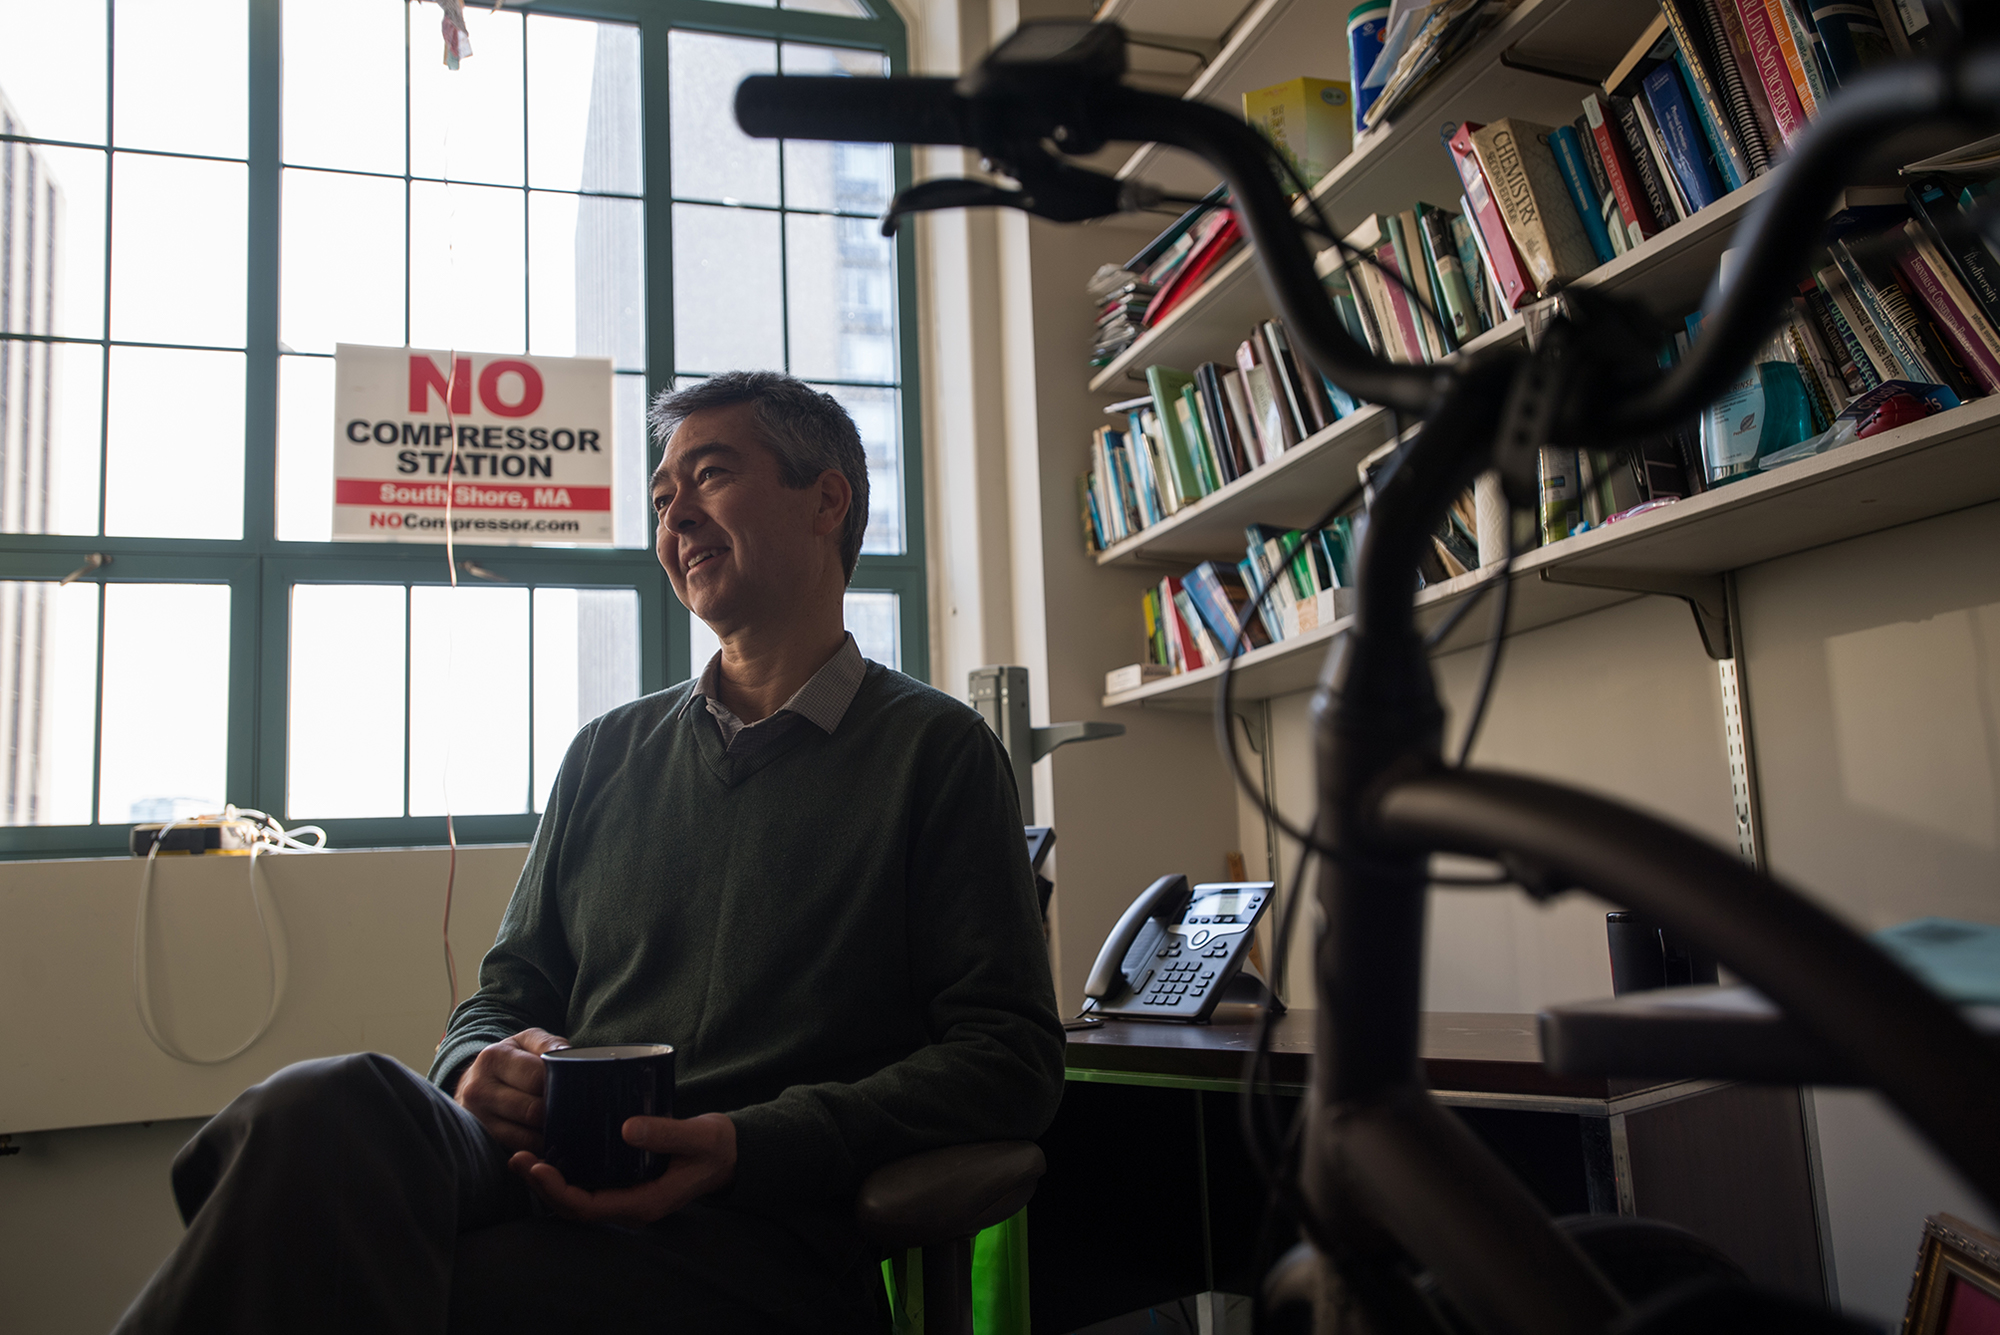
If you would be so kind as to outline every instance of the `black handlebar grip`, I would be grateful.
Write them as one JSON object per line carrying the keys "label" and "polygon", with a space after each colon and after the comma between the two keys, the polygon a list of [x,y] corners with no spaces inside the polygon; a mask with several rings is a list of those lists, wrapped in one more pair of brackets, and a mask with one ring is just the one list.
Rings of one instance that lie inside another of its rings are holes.
{"label": "black handlebar grip", "polygon": [[969,105],[955,90],[955,80],[948,78],[904,78],[756,75],[745,78],[736,92],[735,112],[738,125],[750,136],[854,142],[966,145],[971,144]]}

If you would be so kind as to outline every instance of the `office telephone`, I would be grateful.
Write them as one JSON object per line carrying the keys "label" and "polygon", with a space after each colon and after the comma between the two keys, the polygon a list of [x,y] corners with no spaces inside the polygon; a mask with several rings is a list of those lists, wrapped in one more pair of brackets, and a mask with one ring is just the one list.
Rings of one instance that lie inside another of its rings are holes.
{"label": "office telephone", "polygon": [[[1245,967],[1256,924],[1273,900],[1273,882],[1204,883],[1190,890],[1184,874],[1159,877],[1127,907],[1100,950],[1086,984],[1085,1014],[1205,1024]],[[1260,979],[1252,996],[1229,998],[1263,1000]]]}

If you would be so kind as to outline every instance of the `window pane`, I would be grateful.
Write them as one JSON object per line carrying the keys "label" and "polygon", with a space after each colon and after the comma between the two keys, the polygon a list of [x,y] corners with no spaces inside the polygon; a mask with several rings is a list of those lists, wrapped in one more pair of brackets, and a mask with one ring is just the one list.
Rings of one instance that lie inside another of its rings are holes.
{"label": "window pane", "polygon": [[528,114],[530,184],[544,188],[638,194],[642,189],[640,105],[640,39],[637,27],[536,15],[527,18]]}
{"label": "window pane", "polygon": [[619,368],[641,369],[645,366],[643,212],[639,200],[535,192],[529,194],[530,351],[549,355],[610,357]]}
{"label": "window pane", "polygon": [[280,339],[289,351],[332,352],[336,342],[399,346],[404,344],[404,278],[405,186],[401,180],[287,168],[283,174],[280,300]]}
{"label": "window pane", "polygon": [[14,230],[6,263],[15,277],[9,291],[0,294],[0,330],[100,338],[103,332],[105,191],[106,156],[102,151],[0,143],[0,217],[11,218]]}
{"label": "window pane", "polygon": [[292,588],[289,655],[287,819],[402,816],[404,810],[405,674],[405,589],[400,586],[299,585]]}
{"label": "window pane", "polygon": [[894,243],[881,236],[873,220],[806,214],[786,214],[786,283],[788,300],[790,369],[803,378],[893,382],[896,376]]}
{"label": "window pane", "polygon": [[0,44],[0,100],[10,108],[16,125],[6,132],[85,143],[104,143],[105,81],[105,5],[86,3],[52,3],[48,0],[0,0],[0,32],[7,36]]}
{"label": "window pane", "polygon": [[865,590],[845,593],[845,619],[863,657],[900,671],[900,597],[895,591]]}
{"label": "window pane", "polygon": [[240,164],[122,154],[113,155],[112,337],[142,341],[241,347],[245,341],[246,168]]}
{"label": "window pane", "polygon": [[[792,208],[833,210],[878,215],[886,209],[893,187],[893,160],[889,145],[787,140],[784,145],[785,201]],[[887,58],[875,52],[786,43],[780,50],[785,75],[840,75],[878,77],[888,74]],[[795,5],[791,8],[821,8],[820,4]],[[830,0],[830,4],[842,4],[846,0]]]}
{"label": "window pane", "polygon": [[242,487],[244,456],[244,357],[239,353],[166,349],[113,347],[110,354],[105,532],[119,536],[238,539],[242,536]]}
{"label": "window pane", "polygon": [[447,186],[419,182],[411,185],[410,346],[495,352],[525,351],[525,300],[523,196],[517,191],[463,185]]}
{"label": "window pane", "polygon": [[276,496],[276,537],[288,541],[330,541],[333,497],[334,363],[331,358],[288,356],[279,359]]}
{"label": "window pane", "polygon": [[96,534],[103,351],[100,346],[0,340],[0,384],[12,394],[12,401],[0,423],[0,460],[8,461],[4,477],[0,477],[0,532]]}
{"label": "window pane", "polygon": [[63,586],[49,582],[0,582],[0,698],[14,705],[0,716],[0,826],[83,824],[90,822],[97,641],[98,587],[87,582]]}
{"label": "window pane", "polygon": [[867,457],[869,480],[869,520],[861,550],[869,555],[902,554],[906,549],[900,423],[900,390],[828,385],[818,386],[841,403],[855,423]]}
{"label": "window pane", "polygon": [[402,174],[405,160],[405,4],[400,0],[286,0],[283,11],[283,160],[288,163]]}
{"label": "window pane", "polygon": [[783,369],[782,278],[778,214],[736,209],[677,204],[673,206],[675,363],[679,370],[711,372],[740,369]]}
{"label": "window pane", "polygon": [[639,605],[636,590],[539,588],[534,591],[534,793],[536,810],[544,809],[566,749],[579,728],[610,709],[637,698],[639,691]]}
{"label": "window pane", "polygon": [[643,374],[616,375],[613,390],[613,536],[616,547],[645,549],[651,547],[653,530],[650,514],[650,458],[647,447],[646,408],[646,388]]}
{"label": "window pane", "polygon": [[783,7],[792,10],[804,10],[852,17],[865,18],[873,17],[859,0],[783,0]]}
{"label": "window pane", "polygon": [[464,587],[419,587],[411,589],[410,720],[410,815],[516,813],[529,811],[528,590],[516,588]]}
{"label": "window pane", "polygon": [[670,72],[669,82],[673,197],[771,205],[779,204],[777,141],[751,138],[738,129],[733,112],[735,88],[747,75],[776,73],[776,43],[675,30],[669,36]]}
{"label": "window pane", "polygon": [[410,169],[414,176],[516,185],[523,183],[523,82],[521,17],[515,13],[469,4],[463,9],[474,52],[455,72],[444,65],[438,8],[412,7],[409,49]]}
{"label": "window pane", "polygon": [[99,823],[116,824],[220,810],[225,801],[229,658],[230,589],[222,585],[108,583],[104,585],[103,690]]}
{"label": "window pane", "polygon": [[116,0],[113,108],[115,142],[121,146],[241,158],[247,156],[248,6],[245,0]]}

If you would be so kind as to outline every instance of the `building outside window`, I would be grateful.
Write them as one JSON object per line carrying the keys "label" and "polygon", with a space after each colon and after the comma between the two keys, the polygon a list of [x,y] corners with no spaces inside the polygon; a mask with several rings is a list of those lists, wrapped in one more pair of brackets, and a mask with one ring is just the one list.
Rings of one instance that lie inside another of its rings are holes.
{"label": "building outside window", "polygon": [[[868,656],[924,676],[924,594],[906,245],[882,240],[874,222],[909,168],[888,146],[756,141],[737,133],[728,110],[736,81],[750,72],[885,75],[904,61],[900,23],[847,0],[801,8],[642,0],[467,9],[474,54],[446,69],[437,5],[420,0],[117,0],[66,6],[0,3],[0,438],[0,855],[114,852],[128,824],[241,804],[324,825],[345,845],[440,842],[447,811],[461,840],[526,838],[575,729],[597,713],[698,671],[713,643],[677,604],[651,553],[645,402],[658,389],[731,368],[786,368],[839,398],[860,425],[872,473],[869,528],[848,619]],[[614,548],[454,546],[382,545],[330,541],[335,343],[609,358],[614,368]]]}

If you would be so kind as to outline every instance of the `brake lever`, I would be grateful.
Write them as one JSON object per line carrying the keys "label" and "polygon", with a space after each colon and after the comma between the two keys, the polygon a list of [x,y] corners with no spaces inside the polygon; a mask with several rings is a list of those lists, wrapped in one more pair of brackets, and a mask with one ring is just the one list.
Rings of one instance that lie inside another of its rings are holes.
{"label": "brake lever", "polygon": [[1156,191],[1058,161],[1037,147],[1024,154],[1009,154],[1020,162],[1018,166],[995,163],[1021,184],[1017,190],[966,178],[931,179],[897,192],[880,222],[883,237],[894,237],[904,215],[941,209],[993,206],[1010,207],[1057,222],[1078,222],[1151,205]]}

